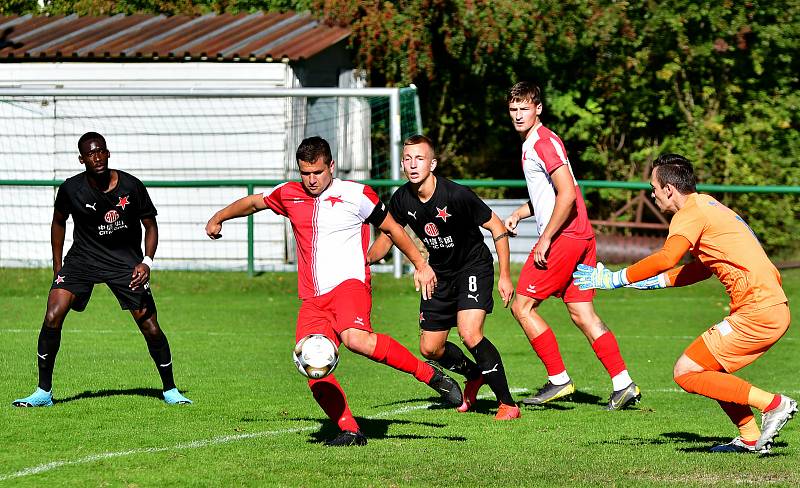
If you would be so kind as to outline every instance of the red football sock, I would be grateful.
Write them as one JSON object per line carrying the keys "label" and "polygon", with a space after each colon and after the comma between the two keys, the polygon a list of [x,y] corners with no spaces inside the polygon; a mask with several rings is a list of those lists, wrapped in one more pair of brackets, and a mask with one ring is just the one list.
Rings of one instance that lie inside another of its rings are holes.
{"label": "red football sock", "polygon": [[613,333],[609,331],[597,338],[592,345],[594,352],[612,378],[627,369],[621,355],[617,341]]}
{"label": "red football sock", "polygon": [[554,334],[549,327],[546,331],[530,341],[532,347],[543,363],[546,369],[548,376],[555,376],[565,371],[566,369]]}
{"label": "red football sock", "polygon": [[316,380],[309,380],[308,384],[316,401],[332,421],[336,423],[340,429],[356,432],[360,429],[350,410],[344,392],[338,382],[332,374],[324,378]]}
{"label": "red football sock", "polygon": [[388,335],[380,334],[376,333],[377,341],[375,349],[369,358],[375,361],[383,363],[398,370],[414,375],[417,380],[427,384],[433,376],[434,372],[433,367],[415,357],[408,349]]}
{"label": "red football sock", "polygon": [[769,412],[771,410],[779,406],[781,401],[781,395],[776,394],[771,402],[763,411],[763,413]]}

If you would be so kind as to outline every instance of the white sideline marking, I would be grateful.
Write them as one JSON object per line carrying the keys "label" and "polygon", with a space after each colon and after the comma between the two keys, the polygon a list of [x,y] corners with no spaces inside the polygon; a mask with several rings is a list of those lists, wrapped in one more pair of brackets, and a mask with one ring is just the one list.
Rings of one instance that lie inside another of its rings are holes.
{"label": "white sideline marking", "polygon": [[[53,470],[65,466],[84,464],[107,459],[136,455],[188,449],[193,449],[233,442],[241,440],[308,431],[318,429],[317,425],[277,430],[224,436],[181,443],[172,446],[135,449],[124,451],[108,452],[96,454],[73,460],[55,461],[27,468],[11,473],[0,475],[0,481],[4,481],[33,475]],[[429,408],[434,404],[428,403],[420,405],[409,406],[374,414],[365,418],[371,419],[410,412]],[[673,393],[684,392],[676,388],[666,388],[664,389],[648,389],[644,392]],[[526,393],[532,391],[526,388],[512,388],[510,393]],[[494,398],[494,394],[478,395],[479,399]],[[791,395],[800,394],[800,390],[782,392]],[[595,391],[599,388],[582,388],[582,391]]]}
{"label": "white sideline marking", "polygon": [[[100,453],[73,460],[67,460],[55,461],[23,469],[12,473],[0,475],[0,481],[24,477],[50,471],[65,466],[91,463],[97,461],[140,454],[147,454],[177,450],[194,449],[248,439],[317,430],[319,426],[308,426],[269,431],[224,436],[187,442],[165,447],[144,448],[121,451]],[[430,408],[434,404],[428,403],[421,405],[409,406],[368,416],[367,419],[377,418]]]}
{"label": "white sideline marking", "polygon": [[70,461],[55,461],[28,468],[12,473],[0,476],[1,481],[42,473],[64,466],[90,463],[101,460],[140,454],[154,453],[167,451],[198,448],[245,439],[299,432],[318,428],[316,427],[303,427],[282,430],[226,436],[203,440],[198,440],[167,447],[134,449],[126,451],[109,452],[92,455]]}

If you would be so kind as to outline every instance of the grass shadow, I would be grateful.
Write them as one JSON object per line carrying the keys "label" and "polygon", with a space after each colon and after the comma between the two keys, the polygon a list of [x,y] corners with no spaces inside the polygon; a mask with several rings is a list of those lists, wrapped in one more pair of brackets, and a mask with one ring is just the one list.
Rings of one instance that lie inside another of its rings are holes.
{"label": "grass shadow", "polygon": [[[440,428],[446,427],[446,424],[440,423],[411,421],[407,420],[387,419],[363,418],[356,418],[363,434],[369,439],[406,439],[410,440],[441,439],[451,441],[458,441],[462,442],[468,439],[462,436],[447,436],[412,434],[406,434],[388,435],[389,428],[392,424],[421,426],[425,427]],[[322,443],[337,436],[340,432],[339,428],[329,421],[319,421],[319,419],[294,419],[297,420],[312,421],[316,420],[320,422],[321,426],[319,430],[310,434],[307,442],[313,444]]]}
{"label": "grass shadow", "polygon": [[[705,436],[694,433],[684,432],[668,432],[660,434],[674,443],[697,444],[705,444],[700,446],[695,445],[676,447],[676,451],[691,453],[708,453],[710,448],[715,445],[725,444],[731,441],[731,437],[709,436]],[[772,457],[783,456],[783,453],[777,453],[771,452],[764,454],[759,454],[760,457]],[[784,442],[777,442],[772,447],[784,447],[788,444]]]}
{"label": "grass shadow", "polygon": [[129,389],[111,389],[92,391],[88,390],[72,396],[53,400],[54,403],[65,403],[90,398],[98,398],[116,396],[136,396],[156,398],[163,401],[163,394],[162,390],[153,388],[131,388]]}
{"label": "grass shadow", "polygon": [[388,407],[401,405],[418,404],[423,404],[427,403],[430,404],[423,408],[435,410],[443,409],[444,410],[456,408],[455,407],[444,404],[440,396],[432,396],[427,398],[411,398],[378,404],[373,405],[372,408]]}
{"label": "grass shadow", "polygon": [[[690,432],[666,432],[655,438],[633,437],[624,436],[616,439],[611,439],[589,443],[589,445],[612,445],[629,446],[660,445],[676,445],[675,450],[680,452],[691,453],[709,453],[709,449],[713,446],[728,443],[732,439],[729,437],[713,436],[706,436]],[[784,456],[785,454],[772,452],[765,454],[759,454],[760,457],[769,457]],[[774,444],[778,447],[786,447],[786,442]]]}
{"label": "grass shadow", "polygon": [[519,404],[528,408],[535,409],[570,410],[575,408],[574,406],[570,406],[567,404],[605,405],[605,401],[599,396],[578,390],[573,393],[565,397],[540,405],[524,405],[520,399]]}

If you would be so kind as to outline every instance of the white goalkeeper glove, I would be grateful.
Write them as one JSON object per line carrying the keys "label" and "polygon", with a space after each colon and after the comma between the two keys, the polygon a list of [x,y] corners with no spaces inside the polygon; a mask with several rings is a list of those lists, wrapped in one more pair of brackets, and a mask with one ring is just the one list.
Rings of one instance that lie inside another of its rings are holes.
{"label": "white goalkeeper glove", "polygon": [[579,264],[576,271],[572,275],[574,279],[573,284],[578,286],[579,290],[598,289],[614,289],[630,284],[625,277],[625,269],[617,271],[612,271],[608,269],[599,261],[596,267],[589,266],[584,264]]}
{"label": "white goalkeeper glove", "polygon": [[657,275],[640,281],[639,281],[625,285],[625,287],[629,288],[633,288],[641,290],[646,290],[667,288],[669,286],[666,281],[665,273],[661,273]]}

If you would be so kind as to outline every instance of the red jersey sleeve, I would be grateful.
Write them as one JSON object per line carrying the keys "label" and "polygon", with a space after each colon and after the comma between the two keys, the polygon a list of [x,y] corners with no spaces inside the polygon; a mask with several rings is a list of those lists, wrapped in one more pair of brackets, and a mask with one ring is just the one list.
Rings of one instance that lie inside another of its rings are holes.
{"label": "red jersey sleeve", "polygon": [[380,227],[388,212],[385,205],[381,201],[377,194],[371,187],[364,185],[361,201],[359,207],[359,214],[362,220],[373,224]]}
{"label": "red jersey sleeve", "polygon": [[286,183],[283,183],[261,194],[264,202],[270,210],[281,216],[287,216],[287,211],[284,202],[284,192]]}
{"label": "red jersey sleeve", "polygon": [[565,152],[561,149],[559,142],[550,137],[544,137],[535,143],[534,148],[536,152],[544,163],[546,172],[550,174],[563,165],[567,164],[566,156]]}

